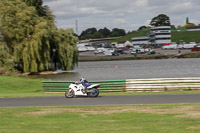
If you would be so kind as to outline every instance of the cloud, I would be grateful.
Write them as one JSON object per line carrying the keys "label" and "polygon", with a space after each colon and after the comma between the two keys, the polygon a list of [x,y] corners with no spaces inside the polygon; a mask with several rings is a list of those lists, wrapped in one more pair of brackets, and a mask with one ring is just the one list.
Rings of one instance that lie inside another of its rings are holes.
{"label": "cloud", "polygon": [[81,31],[91,27],[91,26],[99,28],[105,28],[103,27],[112,28],[124,28],[128,31],[139,29],[137,28],[145,24],[147,26],[152,18],[162,13],[168,15],[171,19],[171,23],[175,25],[183,25],[187,16],[191,19],[191,22],[200,23],[199,13],[200,14],[200,0],[166,0],[168,1],[160,0],[102,0],[48,0],[44,0],[44,5],[48,5],[56,17],[57,25],[60,27],[68,28],[75,27],[75,20],[78,20],[79,24],[78,25],[79,30]]}
{"label": "cloud", "polygon": [[126,20],[121,18],[117,18],[119,19],[115,19],[114,22],[114,23],[118,25],[121,24],[127,24]]}
{"label": "cloud", "polygon": [[197,25],[200,24],[200,20],[194,19],[192,19],[188,22],[193,23]]}

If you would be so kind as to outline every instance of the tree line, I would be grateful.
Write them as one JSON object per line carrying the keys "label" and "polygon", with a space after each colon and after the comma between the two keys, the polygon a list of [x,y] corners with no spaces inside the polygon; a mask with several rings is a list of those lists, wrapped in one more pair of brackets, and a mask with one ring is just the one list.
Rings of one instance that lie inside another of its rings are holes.
{"label": "tree line", "polygon": [[78,61],[78,52],[76,47],[76,43],[78,39],[74,34],[72,29],[58,29],[55,24],[54,16],[48,6],[43,6],[43,0],[0,0],[0,29],[1,33],[0,44],[0,70],[11,71],[32,72],[36,72],[52,70],[52,64],[55,64],[54,68],[60,67],[60,69],[64,70],[68,70],[73,69],[75,65]]}
{"label": "tree line", "polygon": [[110,31],[109,29],[105,27],[102,29],[97,30],[97,29],[93,27],[94,28],[89,28],[83,31],[82,32],[79,37],[80,40],[89,39],[100,38],[113,37],[117,37],[126,35],[126,33],[124,29],[115,28]]}
{"label": "tree line", "polygon": [[[115,28],[110,31],[109,29],[105,27],[102,29],[97,30],[97,29],[93,27],[94,28],[89,28],[83,31],[82,32],[79,37],[80,40],[88,39],[99,38],[112,37],[116,37],[123,36],[127,34],[125,30],[123,29],[121,29]],[[151,26],[168,26],[172,23],[170,23],[170,19],[167,15],[163,14],[161,14],[153,18],[152,19],[150,23]],[[150,27],[146,26],[142,26],[137,30],[150,30]]]}
{"label": "tree line", "polygon": [[[174,25],[170,23],[170,19],[169,16],[168,16],[164,14],[159,14],[159,15],[153,18],[152,19],[149,25],[154,26],[170,26],[171,28],[171,30],[182,30],[191,29],[200,28],[200,24],[196,25],[195,24],[190,22],[188,17],[186,18],[185,23],[183,26],[179,25],[177,27]],[[142,26],[140,27],[139,27],[137,31],[145,30],[149,31],[150,30],[150,26]]]}
{"label": "tree line", "polygon": [[[171,30],[181,30],[195,28],[200,28],[200,23],[199,25],[195,25],[194,23],[189,22],[189,18],[187,16],[185,25],[181,26],[179,24],[176,28],[176,26],[171,24],[170,19],[170,17],[165,14],[160,14],[152,18],[149,24],[150,26],[148,26],[144,26],[146,25],[141,26],[136,30],[139,31],[150,31],[151,27],[149,27],[151,26],[155,27],[156,26],[170,26],[171,28]],[[83,31],[82,32],[79,37],[80,40],[89,39],[97,38],[114,37],[124,36],[125,35],[130,33],[128,32],[127,34],[124,29],[121,29],[115,28],[110,31],[109,29],[105,27],[102,29],[97,30],[97,29],[93,27],[94,28],[89,28]]]}

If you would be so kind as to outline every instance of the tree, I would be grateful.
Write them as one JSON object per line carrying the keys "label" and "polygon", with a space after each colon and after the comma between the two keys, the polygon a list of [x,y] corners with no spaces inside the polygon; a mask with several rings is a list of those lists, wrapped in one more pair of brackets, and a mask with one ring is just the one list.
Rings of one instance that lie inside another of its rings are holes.
{"label": "tree", "polygon": [[103,37],[109,37],[111,32],[110,30],[105,27],[103,28],[105,29],[101,29],[98,31],[102,36]]}
{"label": "tree", "polygon": [[112,38],[113,37],[122,36],[126,35],[126,33],[124,29],[122,29],[114,28],[111,33]]}
{"label": "tree", "polygon": [[187,16],[186,20],[186,24],[190,24],[189,19]]}
{"label": "tree", "polygon": [[27,6],[31,6],[35,7],[36,10],[38,15],[41,16],[46,16],[47,14],[45,7],[43,7],[43,0],[23,0],[21,1],[26,2]]}
{"label": "tree", "polygon": [[48,19],[46,20],[54,21],[51,23],[54,23],[55,16],[53,15],[50,9],[46,4],[44,7],[44,8],[46,15],[44,16]]}
{"label": "tree", "polygon": [[94,35],[97,31],[97,29],[93,27],[94,28],[89,28],[82,32],[80,36],[81,39],[89,39],[94,38],[93,33]]}
{"label": "tree", "polygon": [[126,33],[124,29],[120,29],[116,28],[112,29],[112,31],[111,31],[105,27],[103,28],[105,29],[99,29],[97,32],[97,29],[93,27],[94,28],[89,28],[82,32],[80,36],[78,37],[81,39],[85,39],[98,38],[113,37],[122,36],[126,35]]}
{"label": "tree", "polygon": [[97,30],[97,29],[93,27],[94,28],[90,28],[86,29],[84,33],[87,34],[93,34],[98,31]]}
{"label": "tree", "polygon": [[5,0],[3,0],[4,7],[1,7],[2,11],[1,10],[2,20],[2,26],[3,24],[2,31],[3,39],[11,50],[13,54],[16,59],[16,64],[18,65],[18,69],[19,69],[25,72],[36,72],[44,70],[48,70],[50,66],[49,65],[48,61],[50,57],[50,54],[48,50],[50,46],[49,47],[48,38],[48,25],[46,21],[42,18],[38,17],[35,8],[26,6],[26,4],[18,0],[9,2]]}
{"label": "tree", "polygon": [[167,15],[163,14],[161,14],[153,18],[152,19],[150,23],[151,26],[170,26],[171,24],[170,23],[170,19]]}
{"label": "tree", "polygon": [[90,38],[103,38],[105,36],[100,32],[95,32],[95,34],[92,34],[94,35]]}
{"label": "tree", "polygon": [[148,28],[146,26],[143,26],[139,27],[137,31],[138,31]]}
{"label": "tree", "polygon": [[171,30],[176,30],[176,29],[175,25],[171,25]]}
{"label": "tree", "polygon": [[[64,52],[69,51],[66,53],[58,52],[57,56],[67,56],[67,60],[61,60],[63,59],[58,60],[63,70],[67,70],[72,69],[75,62],[77,62],[78,55],[74,53],[74,56],[67,55],[76,51],[75,41],[77,41],[77,39],[70,30],[70,32],[68,31],[59,32],[54,22],[52,13],[48,9],[46,16],[40,17],[34,6],[28,6],[20,0],[15,0],[11,1],[5,0],[0,1],[0,8],[2,36],[2,42],[4,42],[12,55],[16,58],[14,62],[16,66],[17,64],[17,69],[23,72],[38,72],[42,71],[51,70],[51,66],[53,54],[52,50],[54,49],[58,50],[61,46]],[[68,41],[64,43],[63,40],[66,38]],[[65,38],[61,36],[65,33]]]}
{"label": "tree", "polygon": [[190,23],[189,20],[188,16],[186,19],[186,23],[183,27],[186,29],[193,27],[197,26],[193,23]]}
{"label": "tree", "polygon": [[14,71],[14,58],[10,53],[8,48],[4,42],[0,41],[0,70],[9,71]]}
{"label": "tree", "polygon": [[113,31],[110,36],[113,37],[117,37],[121,35],[117,32],[117,31]]}
{"label": "tree", "polygon": [[190,24],[185,24],[183,27],[186,29],[197,26],[193,23],[188,23]]}
{"label": "tree", "polygon": [[73,35],[73,30],[71,29],[63,30],[65,29],[60,29],[56,31],[54,37],[55,37],[55,41],[57,52],[57,61],[60,66],[62,70],[70,70],[74,68],[75,64],[79,63],[78,62],[78,52],[77,48],[76,43],[78,40],[78,38]]}
{"label": "tree", "polygon": [[177,30],[185,30],[186,28],[180,25],[178,25],[177,28]]}

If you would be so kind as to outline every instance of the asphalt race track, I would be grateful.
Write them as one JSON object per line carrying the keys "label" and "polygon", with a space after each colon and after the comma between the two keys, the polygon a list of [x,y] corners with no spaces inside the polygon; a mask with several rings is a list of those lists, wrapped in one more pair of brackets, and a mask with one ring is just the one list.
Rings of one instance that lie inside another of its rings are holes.
{"label": "asphalt race track", "polygon": [[0,107],[20,107],[39,106],[74,106],[93,105],[118,105],[137,104],[161,104],[180,103],[200,103],[200,94],[170,94],[166,95],[127,95],[107,96],[100,96],[96,98],[83,97],[69,98],[65,98],[65,96],[53,97],[34,97],[14,98],[0,98]]}

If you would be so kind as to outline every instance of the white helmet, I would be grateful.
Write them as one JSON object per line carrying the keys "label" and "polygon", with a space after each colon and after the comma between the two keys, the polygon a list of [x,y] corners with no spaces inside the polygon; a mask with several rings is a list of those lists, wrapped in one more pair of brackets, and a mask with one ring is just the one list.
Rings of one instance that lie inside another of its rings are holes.
{"label": "white helmet", "polygon": [[80,79],[81,82],[85,80],[85,78],[83,77],[81,78]]}

